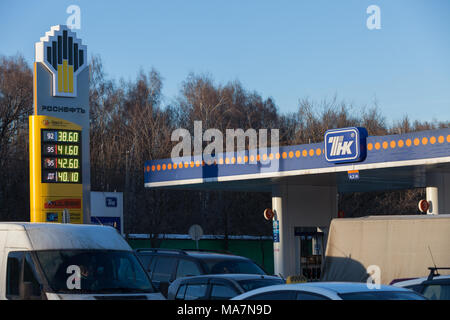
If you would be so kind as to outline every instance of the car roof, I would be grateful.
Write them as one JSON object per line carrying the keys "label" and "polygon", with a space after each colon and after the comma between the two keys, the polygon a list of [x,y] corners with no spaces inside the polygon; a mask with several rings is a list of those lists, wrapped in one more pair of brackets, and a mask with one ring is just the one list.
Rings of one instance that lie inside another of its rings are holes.
{"label": "car roof", "polygon": [[245,260],[249,260],[248,258],[241,256],[230,254],[219,253],[209,252],[188,251],[187,251],[185,252],[190,256],[201,259],[209,259],[213,260],[214,259],[234,259],[232,260],[238,259]]}
{"label": "car roof", "polygon": [[303,291],[326,295],[329,296],[336,296],[340,294],[362,292],[372,291],[374,290],[385,291],[410,292],[410,290],[402,288],[384,285],[381,285],[379,289],[369,289],[366,283],[342,282],[309,282],[305,283],[285,284],[274,285],[256,289],[245,293],[237,297],[238,299],[250,296],[271,291],[286,290]]}
{"label": "car roof", "polygon": [[239,281],[244,280],[249,280],[268,279],[272,279],[276,280],[278,279],[282,280],[280,277],[267,275],[251,274],[235,274],[229,273],[231,274],[210,274],[180,278],[181,279],[226,279]]}
{"label": "car roof", "polygon": [[342,293],[365,292],[370,290],[391,291],[403,291],[407,290],[402,288],[386,285],[380,285],[379,289],[370,289],[366,283],[346,282],[307,282],[309,283],[293,284],[298,286],[298,290],[308,287],[312,287],[324,289],[332,291],[336,293]]}
{"label": "car roof", "polygon": [[435,276],[430,280],[428,280],[428,277],[423,277],[412,279],[401,281],[395,282],[397,283],[392,284],[393,286],[402,287],[417,285],[424,283],[432,283],[433,281],[450,280],[450,275],[443,275],[441,276]]}
{"label": "car roof", "polygon": [[143,254],[158,255],[163,254],[174,255],[178,254],[179,255],[186,255],[190,257],[201,259],[222,259],[220,260],[226,259],[230,259],[237,260],[235,259],[247,260],[251,260],[245,257],[226,253],[222,253],[203,251],[187,250],[183,249],[155,248],[157,249],[149,248],[144,248],[142,249],[135,249],[138,254]]}
{"label": "car roof", "polygon": [[25,231],[28,239],[33,250],[47,250],[70,249],[95,249],[132,251],[132,249],[115,228],[109,226],[81,224],[43,223],[21,222],[2,222],[0,225],[0,231]]}

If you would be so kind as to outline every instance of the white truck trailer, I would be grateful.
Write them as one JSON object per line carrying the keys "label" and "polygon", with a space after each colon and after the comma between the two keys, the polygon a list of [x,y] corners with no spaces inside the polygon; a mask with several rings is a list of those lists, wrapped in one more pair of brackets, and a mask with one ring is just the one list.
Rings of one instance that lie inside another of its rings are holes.
{"label": "white truck trailer", "polygon": [[[370,274],[371,279],[382,284],[388,284],[397,279],[402,279],[428,276],[430,267],[450,267],[450,215],[397,215],[393,216],[371,216],[359,218],[338,218],[332,220],[329,231],[321,281],[343,281],[366,282]],[[441,273],[446,274],[447,270]]]}

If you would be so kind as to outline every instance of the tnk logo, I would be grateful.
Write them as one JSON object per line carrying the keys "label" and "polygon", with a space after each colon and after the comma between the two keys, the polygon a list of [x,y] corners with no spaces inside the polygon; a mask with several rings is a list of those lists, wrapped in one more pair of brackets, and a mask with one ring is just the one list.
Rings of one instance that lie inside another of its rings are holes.
{"label": "tnk logo", "polygon": [[346,155],[350,155],[352,154],[351,147],[354,142],[355,141],[344,141],[344,136],[333,136],[335,137],[330,137],[328,143],[332,145],[330,155],[333,156]]}
{"label": "tnk logo", "polygon": [[365,128],[351,127],[353,128],[336,129],[328,130],[325,134],[324,143],[325,141],[325,152],[326,160],[333,163],[356,162],[364,160],[366,156],[366,143],[367,131]]}

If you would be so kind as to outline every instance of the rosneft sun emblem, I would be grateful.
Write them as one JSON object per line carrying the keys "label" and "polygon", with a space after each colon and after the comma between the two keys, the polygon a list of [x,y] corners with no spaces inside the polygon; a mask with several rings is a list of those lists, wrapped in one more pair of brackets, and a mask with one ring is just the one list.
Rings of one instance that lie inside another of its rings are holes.
{"label": "rosneft sun emblem", "polygon": [[52,93],[53,96],[68,97],[77,97],[77,75],[87,67],[87,53],[86,46],[82,45],[81,40],[77,38],[75,33],[70,30],[66,25],[58,25],[52,27],[36,44],[36,62],[42,62],[52,74],[53,78]]}

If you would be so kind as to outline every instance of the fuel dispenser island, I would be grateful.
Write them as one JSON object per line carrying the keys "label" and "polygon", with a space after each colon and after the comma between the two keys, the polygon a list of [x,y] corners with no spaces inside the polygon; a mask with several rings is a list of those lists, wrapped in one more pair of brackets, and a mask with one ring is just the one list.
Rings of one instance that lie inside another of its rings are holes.
{"label": "fuel dispenser island", "polygon": [[309,281],[315,280],[319,280],[321,276],[321,270],[324,257],[324,233],[322,229],[317,227],[295,227],[294,231],[296,239],[296,266],[297,274],[299,274]]}

